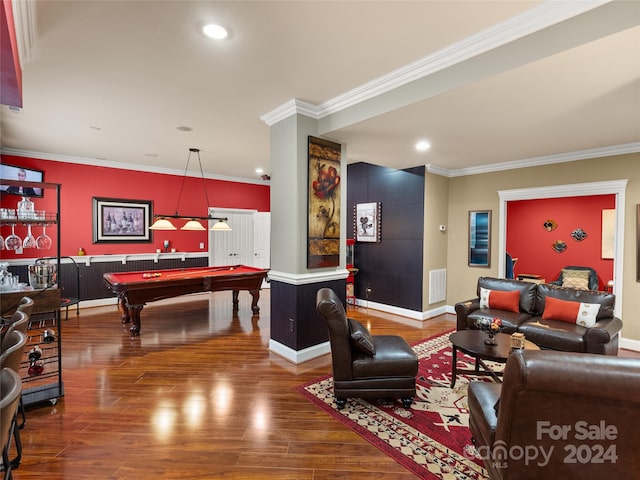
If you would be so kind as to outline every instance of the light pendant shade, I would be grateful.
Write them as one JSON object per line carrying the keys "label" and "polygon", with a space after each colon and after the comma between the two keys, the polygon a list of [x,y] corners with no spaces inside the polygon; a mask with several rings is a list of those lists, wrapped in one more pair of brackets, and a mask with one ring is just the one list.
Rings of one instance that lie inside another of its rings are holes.
{"label": "light pendant shade", "polygon": [[193,153],[197,156],[204,196],[206,201],[207,211],[209,211],[209,200],[200,155],[200,150],[196,148],[190,148],[185,171],[180,188],[174,214],[156,214],[155,217],[158,218],[150,228],[152,230],[176,230],[177,228],[173,225],[169,219],[183,219],[187,222],[179,229],[183,231],[205,231],[208,229],[199,222],[204,221],[217,220],[218,222],[214,224],[211,230],[218,231],[229,231],[232,229],[224,222],[228,218],[213,217],[209,215],[205,216],[183,215],[179,215],[179,209],[180,203],[185,186],[190,159]]}
{"label": "light pendant shade", "polygon": [[232,230],[230,226],[225,222],[222,220],[218,220],[211,228],[210,230],[215,231],[230,231]]}
{"label": "light pendant shade", "polygon": [[148,228],[151,230],[177,230],[177,229],[168,219],[164,218],[159,218]]}
{"label": "light pendant shade", "polygon": [[181,230],[196,231],[203,231],[207,229],[201,224],[201,223],[196,220],[191,220],[187,221],[183,227],[181,227]]}

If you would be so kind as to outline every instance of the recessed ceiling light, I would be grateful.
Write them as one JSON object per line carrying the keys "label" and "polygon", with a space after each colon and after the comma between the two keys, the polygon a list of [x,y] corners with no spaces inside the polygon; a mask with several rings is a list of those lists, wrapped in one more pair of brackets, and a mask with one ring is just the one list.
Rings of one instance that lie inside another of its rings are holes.
{"label": "recessed ceiling light", "polygon": [[207,36],[213,39],[217,40],[221,40],[227,38],[228,34],[227,29],[220,25],[214,24],[208,24],[203,27],[203,33]]}
{"label": "recessed ceiling light", "polygon": [[255,172],[258,174],[260,174],[264,173],[264,169],[260,168],[256,168]]}
{"label": "recessed ceiling light", "polygon": [[424,140],[422,140],[417,142],[415,147],[416,149],[417,150],[423,152],[428,150],[429,148],[430,150],[431,145],[428,141]]}

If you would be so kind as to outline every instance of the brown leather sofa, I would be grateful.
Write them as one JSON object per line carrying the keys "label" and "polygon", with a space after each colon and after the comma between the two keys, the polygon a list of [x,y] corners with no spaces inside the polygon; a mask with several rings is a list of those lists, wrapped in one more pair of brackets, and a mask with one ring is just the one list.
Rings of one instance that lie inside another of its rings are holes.
{"label": "brown leather sofa", "polygon": [[[619,338],[622,327],[622,321],[614,315],[615,295],[611,293],[586,290],[579,290],[551,285],[488,277],[479,277],[477,284],[477,297],[454,305],[457,316],[457,330],[476,328],[475,323],[478,319],[500,317],[504,327],[503,333],[522,332],[526,338],[542,348],[563,351],[617,355]],[[542,318],[546,301],[550,298],[574,302],[581,302],[600,305],[595,324],[589,328],[564,321]],[[491,308],[480,308],[480,288],[508,292],[519,291],[519,307],[517,312]]]}
{"label": "brown leather sofa", "polygon": [[371,399],[400,398],[405,408],[409,408],[416,393],[416,377],[418,370],[418,360],[416,354],[402,337],[389,335],[370,335],[369,331],[357,321],[347,318],[343,304],[333,290],[325,287],[317,291],[316,300],[316,308],[319,315],[327,321],[331,347],[335,401],[338,409],[343,409],[349,397]]}
{"label": "brown leather sofa", "polygon": [[506,365],[502,384],[472,381],[468,387],[469,425],[478,454],[492,479],[509,480],[548,479],[636,479],[640,471],[640,457],[637,450],[640,443],[640,359],[551,351],[517,350],[510,355]]}

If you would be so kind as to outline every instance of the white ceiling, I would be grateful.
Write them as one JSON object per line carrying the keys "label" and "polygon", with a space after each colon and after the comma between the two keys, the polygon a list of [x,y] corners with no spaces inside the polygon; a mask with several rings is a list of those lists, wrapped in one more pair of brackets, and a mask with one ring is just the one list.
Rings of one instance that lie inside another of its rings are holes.
{"label": "white ceiling", "polygon": [[[206,174],[258,181],[257,166],[269,171],[269,126],[275,111],[295,98],[320,122],[319,135],[347,145],[347,162],[366,162],[398,168],[429,164],[436,170],[453,175],[504,162],[510,166],[572,158],[570,152],[640,151],[640,2],[566,1],[279,1],[38,1],[29,13],[35,36],[23,65],[23,108],[17,112],[1,107],[2,151],[88,163],[182,173],[190,147],[199,148]],[[231,30],[231,38],[217,43],[199,33],[202,24],[215,21]],[[423,137],[433,146],[427,153],[415,152],[414,143]],[[177,126],[193,127],[191,132],[178,131]]]}

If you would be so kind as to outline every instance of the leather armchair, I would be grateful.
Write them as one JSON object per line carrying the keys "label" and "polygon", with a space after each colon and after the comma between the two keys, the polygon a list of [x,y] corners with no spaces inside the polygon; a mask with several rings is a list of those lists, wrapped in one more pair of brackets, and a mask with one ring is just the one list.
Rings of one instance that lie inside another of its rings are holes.
{"label": "leather armchair", "polygon": [[342,303],[334,291],[326,287],[317,291],[316,300],[316,308],[319,315],[326,320],[328,326],[332,358],[334,387],[337,409],[343,409],[349,397],[370,399],[391,398],[401,398],[404,408],[409,408],[416,393],[416,385],[415,381],[418,370],[418,360],[415,353],[402,337],[387,335],[371,335],[365,327],[353,319],[348,319]]}
{"label": "leather armchair", "polygon": [[514,479],[521,480],[547,478],[578,479],[609,479],[636,478],[640,469],[640,457],[637,453],[637,447],[640,443],[640,419],[637,413],[640,409],[640,359],[567,352],[519,350],[512,353],[507,362],[502,383],[470,382],[468,399],[470,428],[474,441],[491,479]]}
{"label": "leather armchair", "polygon": [[578,266],[565,266],[561,271],[557,279],[554,281],[549,282],[549,284],[559,286],[563,286],[563,279],[565,270],[572,271],[582,271],[587,272],[588,279],[587,283],[588,285],[588,289],[596,291],[599,290],[599,281],[597,273],[594,269],[590,267]]}

